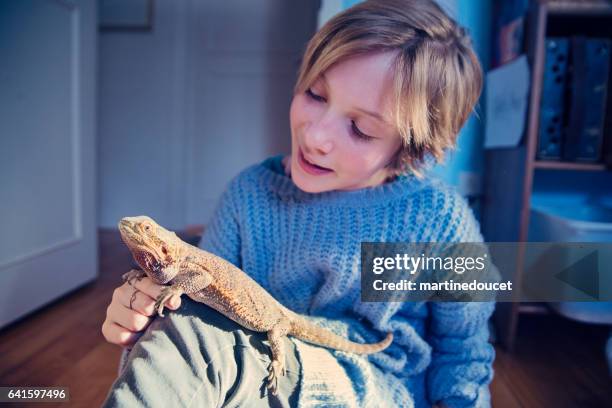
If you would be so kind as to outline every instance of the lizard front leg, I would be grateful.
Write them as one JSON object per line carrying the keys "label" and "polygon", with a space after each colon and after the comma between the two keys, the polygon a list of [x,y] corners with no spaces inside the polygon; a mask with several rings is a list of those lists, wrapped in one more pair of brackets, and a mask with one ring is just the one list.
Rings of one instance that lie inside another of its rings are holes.
{"label": "lizard front leg", "polygon": [[284,366],[285,362],[285,349],[283,341],[290,329],[290,322],[286,319],[282,319],[277,322],[271,330],[267,332],[267,334],[272,353],[271,363],[268,369],[269,374],[267,378],[268,382],[267,388],[271,391],[273,395],[276,395],[278,384],[278,377],[281,375],[285,376],[285,370]]}
{"label": "lizard front leg", "polygon": [[133,286],[132,284],[132,280],[141,281],[139,280],[143,279],[146,275],[145,271],[133,269],[128,272],[122,275],[122,279],[124,282],[128,282],[129,284]]}
{"label": "lizard front leg", "polygon": [[164,317],[163,311],[165,302],[175,295],[181,296],[184,293],[194,293],[207,287],[213,280],[212,276],[208,272],[194,271],[190,271],[176,277],[173,281],[171,285],[164,287],[157,299],[154,307],[157,311],[159,316]]}

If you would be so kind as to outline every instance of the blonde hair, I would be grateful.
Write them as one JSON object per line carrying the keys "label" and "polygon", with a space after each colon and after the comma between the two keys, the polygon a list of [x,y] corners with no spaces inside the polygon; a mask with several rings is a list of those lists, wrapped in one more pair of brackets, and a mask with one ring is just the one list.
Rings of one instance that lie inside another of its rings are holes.
{"label": "blonde hair", "polygon": [[431,154],[438,163],[444,162],[445,149],[454,149],[459,131],[471,113],[479,97],[482,87],[482,70],[466,32],[432,0],[370,0],[358,4],[333,17],[309,41],[303,58],[294,92],[301,93],[311,87],[318,77],[333,65],[350,57],[371,53],[397,51],[393,66],[394,96],[394,122],[402,140],[402,145],[390,164],[391,173],[396,174],[411,172],[420,177],[426,154]]}

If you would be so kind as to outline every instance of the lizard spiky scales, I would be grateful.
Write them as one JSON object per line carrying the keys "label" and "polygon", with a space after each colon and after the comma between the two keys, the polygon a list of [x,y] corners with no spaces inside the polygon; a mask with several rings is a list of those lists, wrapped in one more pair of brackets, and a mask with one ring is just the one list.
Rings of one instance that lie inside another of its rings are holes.
{"label": "lizard spiky scales", "polygon": [[[369,354],[384,350],[394,340],[391,332],[380,343],[368,344],[354,343],[328,330],[316,325],[285,307],[273,298],[267,291],[240,269],[218,256],[183,242],[174,232],[168,231],[146,216],[123,218],[119,223],[119,229],[123,240],[146,275],[159,284],[168,286],[156,300],[156,309],[159,315],[163,316],[163,305],[168,298],[176,294],[187,294],[191,299],[206,304],[247,329],[267,333],[272,355],[267,386],[275,395],[279,376],[284,374],[284,362],[285,354],[283,338],[288,335],[321,346],[354,353]],[[143,274],[137,270],[124,275],[125,280],[139,278]]]}

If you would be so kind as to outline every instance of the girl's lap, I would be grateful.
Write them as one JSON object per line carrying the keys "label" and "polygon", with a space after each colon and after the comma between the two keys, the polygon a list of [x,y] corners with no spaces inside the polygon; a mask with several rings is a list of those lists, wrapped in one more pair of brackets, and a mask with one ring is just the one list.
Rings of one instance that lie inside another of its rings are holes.
{"label": "girl's lap", "polygon": [[278,393],[274,396],[266,388],[270,355],[266,333],[258,333],[247,330],[209,307],[185,298],[183,304],[177,311],[167,312],[165,317],[156,318],[131,351],[119,377],[113,385],[104,406],[142,405],[157,406],[176,404],[183,406],[246,406],[294,406],[297,402],[300,374],[300,366],[293,342],[286,338],[285,375],[278,378]]}

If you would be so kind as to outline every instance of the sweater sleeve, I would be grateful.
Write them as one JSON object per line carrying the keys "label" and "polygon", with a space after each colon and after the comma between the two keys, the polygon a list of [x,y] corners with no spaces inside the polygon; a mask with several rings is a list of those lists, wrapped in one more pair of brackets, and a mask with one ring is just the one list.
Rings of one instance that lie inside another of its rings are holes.
{"label": "sweater sleeve", "polygon": [[[441,402],[450,408],[461,407],[490,407],[488,386],[493,376],[492,364],[495,356],[495,350],[489,342],[488,321],[494,309],[494,302],[429,302],[428,307],[430,317],[427,340],[432,348],[432,360],[427,372],[427,387],[428,397],[432,404]],[[445,229],[445,235],[438,241],[457,242],[483,242],[479,226],[467,202],[458,195],[452,199],[453,221]]]}
{"label": "sweater sleeve", "polygon": [[429,399],[433,403],[442,402],[451,408],[458,407],[465,407],[488,406],[476,404],[483,399],[479,394],[485,392],[493,376],[492,362],[495,354],[493,346],[488,342],[489,333],[487,323],[494,307],[492,302],[476,302],[466,303],[444,302],[431,302],[430,307],[432,319],[430,330],[429,342],[432,347],[432,361],[427,374],[427,379]]}
{"label": "sweater sleeve", "polygon": [[238,182],[235,178],[228,186],[226,190],[222,195],[210,221],[206,227],[201,241],[199,245],[201,249],[205,250],[225,259],[240,268],[242,267],[240,227],[237,201],[238,189]]}

